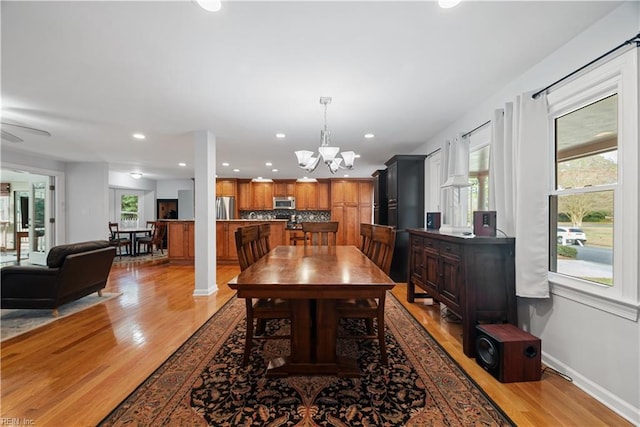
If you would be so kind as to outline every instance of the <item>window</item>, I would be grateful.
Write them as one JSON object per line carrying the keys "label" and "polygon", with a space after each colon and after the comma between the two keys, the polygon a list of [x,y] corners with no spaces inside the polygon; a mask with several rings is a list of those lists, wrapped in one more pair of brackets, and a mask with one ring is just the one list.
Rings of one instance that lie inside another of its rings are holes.
{"label": "window", "polygon": [[629,231],[638,228],[638,78],[637,49],[633,49],[583,74],[548,94],[551,131],[550,138],[553,162],[553,174],[550,178],[549,205],[549,279],[553,293],[631,319],[637,318],[639,297],[638,280],[638,254],[637,233]]}
{"label": "window", "polygon": [[467,206],[467,226],[473,226],[473,211],[485,211],[489,210],[489,182],[491,126],[484,126],[469,136],[469,182],[470,186],[467,190],[467,195],[468,199]]}
{"label": "window", "polygon": [[139,214],[139,210],[138,205],[139,199],[137,195],[127,194],[123,194],[121,197],[121,204],[120,223],[124,226],[134,227],[138,225]]}
{"label": "window", "polygon": [[614,197],[618,181],[617,149],[618,145],[617,115],[618,95],[613,94],[555,119],[555,189],[551,198],[551,228],[556,230],[556,239],[550,239],[551,271],[610,286],[613,286],[613,255]]}

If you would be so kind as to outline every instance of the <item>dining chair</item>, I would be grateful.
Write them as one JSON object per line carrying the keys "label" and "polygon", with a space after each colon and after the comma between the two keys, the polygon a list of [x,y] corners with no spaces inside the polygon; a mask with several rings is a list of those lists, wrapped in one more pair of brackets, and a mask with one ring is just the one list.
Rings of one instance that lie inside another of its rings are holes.
{"label": "dining chair", "polygon": [[167,225],[164,221],[153,221],[151,228],[151,236],[146,236],[140,237],[136,239],[137,245],[137,253],[140,254],[141,245],[145,245],[149,253],[153,256],[153,249],[154,245],[163,255],[163,245],[164,237],[166,233]]}
{"label": "dining chair", "polygon": [[373,232],[372,224],[364,223],[360,223],[360,235],[361,239],[360,244],[360,250],[367,255],[370,249],[372,236]]}
{"label": "dining chair", "polygon": [[302,222],[302,230],[304,234],[304,244],[307,245],[308,241],[310,245],[319,246],[335,246],[336,244],[337,231],[339,222],[335,221],[331,222]]}
{"label": "dining chair", "polygon": [[247,226],[239,227],[235,232],[235,240],[238,259],[241,271],[243,271],[258,260],[260,258],[258,249],[259,243],[259,229],[258,225]]}
{"label": "dining chair", "polygon": [[[254,339],[291,339],[291,335],[266,335],[266,321],[274,319],[291,319],[292,313],[289,301],[278,298],[257,298],[259,299],[245,298],[246,314],[246,329],[245,346],[242,366],[246,366],[249,361],[251,351],[251,347]],[[236,247],[241,271],[245,270],[251,265],[261,258],[260,251],[260,232],[261,228],[258,224],[249,226],[241,227],[236,230],[235,235]],[[257,322],[254,326],[254,318]]]}
{"label": "dining chair", "polygon": [[260,258],[268,253],[271,249],[270,242],[271,231],[271,227],[269,223],[258,224],[259,230],[258,255]]}
{"label": "dining chair", "polygon": [[[362,339],[377,339],[379,344],[381,361],[385,366],[388,362],[386,349],[384,331],[384,319],[385,293],[378,298],[355,299],[339,300],[336,303],[336,310],[338,318],[353,319],[365,319],[366,335],[353,335],[341,336],[341,338]],[[382,270],[388,275],[390,271],[391,263],[395,246],[396,231],[392,226],[371,225],[372,232],[369,250],[366,255]],[[377,326],[377,333],[374,333],[373,322],[375,318]]]}
{"label": "dining chair", "polygon": [[116,222],[109,222],[108,224],[110,236],[109,239],[109,245],[117,248],[120,260],[122,256],[122,248],[123,246],[127,248],[127,253],[131,255],[131,240],[128,238],[124,238],[120,237],[119,232],[119,224]]}

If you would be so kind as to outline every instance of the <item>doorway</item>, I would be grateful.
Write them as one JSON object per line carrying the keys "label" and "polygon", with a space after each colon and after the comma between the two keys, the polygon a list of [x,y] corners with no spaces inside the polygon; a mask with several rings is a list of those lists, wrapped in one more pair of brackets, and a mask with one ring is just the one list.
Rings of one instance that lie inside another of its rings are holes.
{"label": "doorway", "polygon": [[[157,199],[156,204],[157,219],[178,219],[178,199]],[[167,233],[165,233],[163,240],[162,248],[167,248]]]}
{"label": "doorway", "polygon": [[178,219],[178,199],[157,199],[157,210],[156,208],[157,215],[157,219]]}
{"label": "doorway", "polygon": [[51,176],[33,174],[16,170],[2,170],[3,191],[0,197],[0,221],[2,225],[2,231],[0,247],[2,248],[2,262],[14,262],[19,263],[25,261],[31,264],[46,265],[46,256],[54,241],[55,220],[54,215],[54,183],[55,177]]}

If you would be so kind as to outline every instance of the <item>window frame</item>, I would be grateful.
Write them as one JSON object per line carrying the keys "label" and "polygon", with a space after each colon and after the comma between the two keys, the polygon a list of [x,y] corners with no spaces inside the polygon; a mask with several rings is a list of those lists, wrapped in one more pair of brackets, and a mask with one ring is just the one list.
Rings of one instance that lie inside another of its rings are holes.
{"label": "window frame", "polygon": [[[492,138],[492,126],[489,125],[493,122],[489,122],[476,130],[468,137],[469,141],[469,155],[486,147],[489,147],[489,156],[488,167],[486,172],[487,192],[486,196],[487,206],[485,209],[477,209],[480,210],[489,210],[491,205],[491,177],[492,155],[491,150],[493,149]],[[467,226],[473,226],[473,207],[471,201],[471,192],[472,184],[469,188],[465,188],[465,196],[468,201],[466,212],[467,218]],[[469,165],[469,181],[472,177],[471,170],[471,165]]]}
{"label": "window frame", "polygon": [[[573,79],[547,95],[549,110],[549,134],[548,145],[553,165],[550,169],[549,184],[549,196],[558,194],[555,183],[556,168],[555,137],[555,119],[613,94],[618,93],[618,183],[611,185],[598,186],[598,190],[614,189],[614,213],[615,219],[613,229],[614,242],[613,270],[614,284],[610,286],[549,271],[548,276],[552,293],[605,311],[632,320],[637,320],[640,307],[639,298],[638,235],[627,230],[638,230],[638,66],[637,49],[634,48]],[[555,228],[549,232],[550,241],[556,242],[556,232]]]}

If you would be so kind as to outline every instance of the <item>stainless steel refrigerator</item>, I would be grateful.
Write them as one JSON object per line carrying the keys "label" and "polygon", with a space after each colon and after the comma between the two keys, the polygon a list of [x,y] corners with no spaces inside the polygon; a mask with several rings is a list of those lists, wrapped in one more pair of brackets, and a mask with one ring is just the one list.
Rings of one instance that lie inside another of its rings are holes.
{"label": "stainless steel refrigerator", "polygon": [[235,211],[235,197],[228,197],[216,197],[216,219],[233,219]]}

